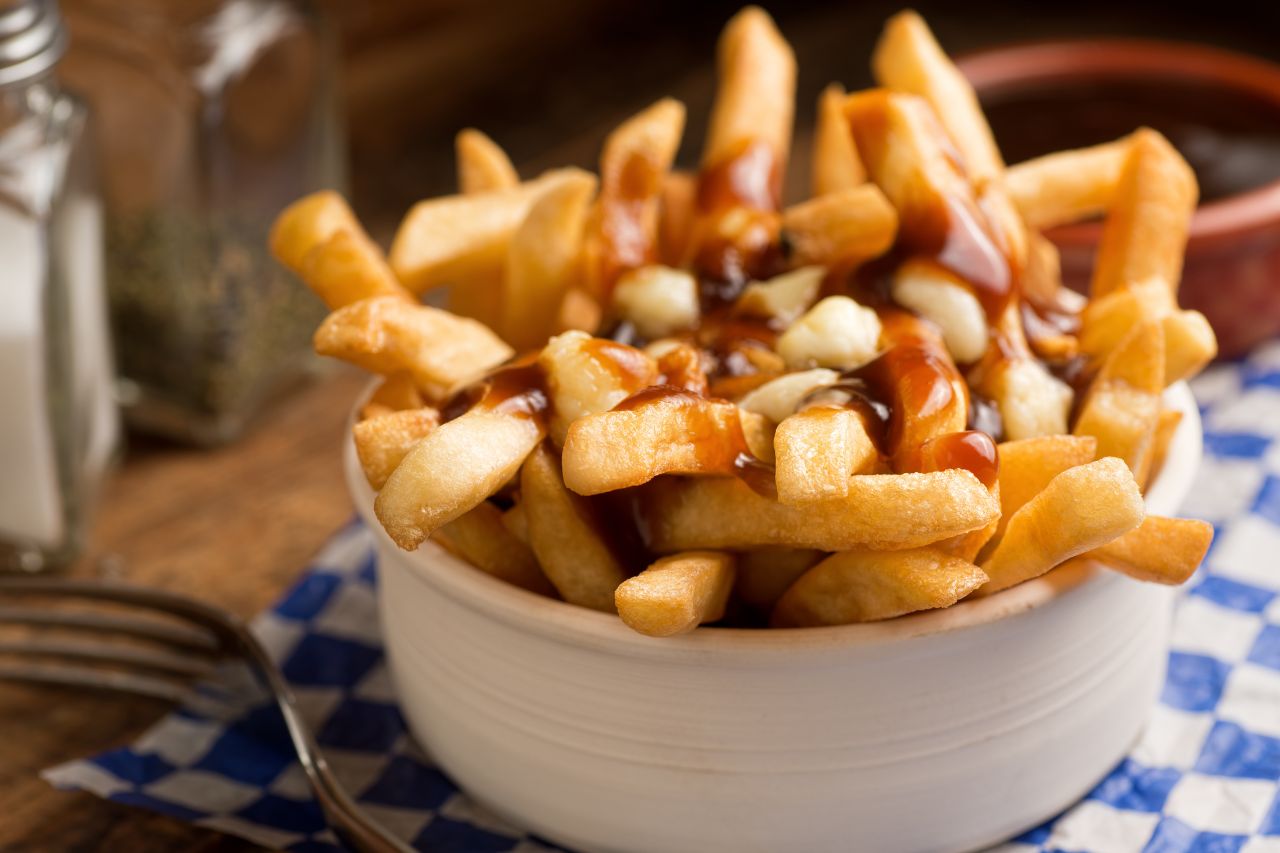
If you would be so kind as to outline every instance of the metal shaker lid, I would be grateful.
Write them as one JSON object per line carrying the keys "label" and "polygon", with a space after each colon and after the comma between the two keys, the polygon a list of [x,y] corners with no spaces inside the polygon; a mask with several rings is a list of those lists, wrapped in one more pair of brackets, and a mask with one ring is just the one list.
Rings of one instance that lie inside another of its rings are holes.
{"label": "metal shaker lid", "polygon": [[11,84],[37,76],[54,66],[65,50],[67,37],[58,9],[56,0],[0,0],[0,86]]}

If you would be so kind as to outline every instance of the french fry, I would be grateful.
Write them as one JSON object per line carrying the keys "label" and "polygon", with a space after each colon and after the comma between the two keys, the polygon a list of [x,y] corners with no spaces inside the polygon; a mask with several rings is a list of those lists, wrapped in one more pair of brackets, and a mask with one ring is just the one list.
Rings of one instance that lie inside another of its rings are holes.
{"label": "french fry", "polygon": [[505,269],[506,280],[503,296],[503,337],[518,350],[534,349],[543,344],[554,331],[560,306],[575,274],[582,243],[587,206],[596,188],[596,178],[588,173],[574,173],[545,191],[534,203],[510,241]]}
{"label": "french fry", "polygon": [[879,453],[867,432],[860,414],[850,409],[815,406],[789,416],[779,424],[774,439],[774,444],[778,500],[783,504],[798,505],[848,496],[849,476],[863,471],[877,459]]}
{"label": "french fry", "polygon": [[457,164],[459,191],[463,194],[473,194],[515,188],[519,183],[519,177],[507,154],[489,137],[479,130],[468,128],[459,132],[455,138],[455,151]]}
{"label": "french fry", "polygon": [[486,500],[437,530],[433,538],[474,566],[502,580],[534,593],[555,597],[556,591],[543,573],[530,547],[523,541],[511,533],[505,525],[502,511]]}
{"label": "french fry", "polygon": [[360,419],[367,419],[375,414],[420,408],[426,405],[426,401],[413,379],[412,374],[405,372],[391,374],[381,381],[360,411]]}
{"label": "french fry", "polygon": [[738,600],[762,614],[768,614],[789,586],[827,555],[822,552],[809,549],[775,548],[762,548],[738,553],[738,563],[733,595]]}
{"label": "french fry", "polygon": [[353,437],[357,456],[368,481],[375,490],[382,488],[391,474],[411,449],[439,425],[440,417],[438,410],[427,407],[392,411],[362,420],[353,426]]}
{"label": "french fry", "polygon": [[1069,469],[1092,462],[1097,456],[1097,441],[1091,436],[1051,435],[1004,442],[998,445],[999,469],[998,475],[1001,512],[996,538],[1002,535],[1010,518],[1033,498],[1045,489],[1056,476]]}
{"label": "french fry", "polygon": [[1194,376],[1217,355],[1216,337],[1206,318],[1198,312],[1178,310],[1166,283],[1154,277],[1092,300],[1083,313],[1080,346],[1083,352],[1100,362],[1130,334],[1132,329],[1145,321],[1160,320],[1165,336],[1165,360],[1164,377],[1166,385]]}
{"label": "french fry", "polygon": [[1166,386],[1197,375],[1218,354],[1216,337],[1206,317],[1198,311],[1183,310],[1174,312],[1164,317],[1161,324],[1164,333],[1165,351],[1164,380]]}
{"label": "french fry", "polygon": [[574,287],[566,292],[560,306],[557,322],[557,334],[569,331],[584,331],[589,332],[599,328],[603,315],[603,309],[597,300],[580,288]]}
{"label": "french fry", "polygon": [[1106,212],[1112,204],[1124,161],[1129,149],[1130,139],[1126,137],[1114,141],[1085,148],[1053,153],[1009,167],[1004,184],[1029,229],[1043,230],[1096,217]]}
{"label": "french fry", "polygon": [[1097,438],[1097,452],[1100,457],[1119,457],[1135,472],[1145,471],[1159,413],[1164,381],[1164,334],[1160,321],[1149,321],[1134,329],[1128,338],[1108,356],[1089,388],[1073,431],[1077,435],[1088,435]]}
{"label": "french fry", "polygon": [[537,357],[544,373],[552,404],[550,436],[557,446],[563,446],[570,424],[582,417],[607,411],[633,394],[654,384],[659,376],[658,363],[642,351],[612,341],[594,338],[584,332],[570,331],[552,338]]}
{"label": "french fry", "polygon": [[437,529],[468,511],[495,493],[517,473],[525,459],[541,440],[545,431],[539,419],[517,412],[490,411],[474,408],[457,418],[441,425],[414,446],[388,478],[375,503],[375,513],[394,542],[404,550],[413,550]]}
{"label": "french fry", "polygon": [[693,230],[696,210],[697,180],[694,175],[683,171],[671,171],[664,177],[660,198],[659,213],[659,257],[666,266],[677,266],[688,256],[690,236]]}
{"label": "french fry", "polygon": [[317,353],[345,360],[372,372],[387,375],[409,371],[419,388],[434,402],[443,399],[449,392],[509,358],[514,352],[486,327],[476,321],[455,316],[445,311],[385,296],[365,299],[335,311],[326,318],[313,337]]}
{"label": "french fry", "polygon": [[530,544],[544,572],[566,602],[608,612],[615,610],[614,593],[618,586],[629,574],[600,533],[600,526],[589,503],[566,488],[561,478],[559,461],[551,450],[543,446],[536,448],[522,467],[520,480]]}
{"label": "french fry", "polygon": [[614,598],[617,611],[623,622],[636,631],[649,636],[662,637],[686,633],[703,623],[716,621],[724,616],[725,607],[734,579],[734,557],[728,553],[709,551],[692,551],[659,559],[639,574],[624,581],[617,587]]}
{"label": "french fry", "polygon": [[609,411],[582,417],[570,424],[563,447],[563,474],[568,488],[581,495],[592,495],[643,484],[662,474],[733,474],[737,457],[748,450],[736,404],[725,401],[713,400],[667,386],[659,386],[651,399],[645,391],[638,402],[634,397]]}
{"label": "french fry", "polygon": [[643,503],[652,546],[659,554],[704,548],[737,550],[757,547],[782,546],[834,551],[857,548],[900,549],[919,547],[985,526],[998,516],[998,500],[968,471],[954,470],[927,474],[855,475],[850,478],[848,497],[794,508],[758,494],[734,477],[660,478],[645,488]]}
{"label": "french fry", "polygon": [[1137,580],[1178,586],[1188,580],[1198,567],[1206,554],[1213,538],[1213,526],[1203,521],[1147,516],[1139,526],[1106,544],[1087,552],[1084,556],[1102,563]]}
{"label": "french fry", "polygon": [[792,129],[796,68],[794,54],[767,13],[753,5],[742,10],[728,22],[721,35],[717,50],[717,89],[702,157],[703,170],[712,169],[740,155],[747,146],[757,142],[766,146],[773,160],[776,180],[780,181],[789,151]]}
{"label": "french fry", "polygon": [[1133,133],[1104,226],[1096,258],[1091,286],[1091,297],[1099,298],[1137,282],[1159,279],[1174,293],[1178,286],[1190,223],[1199,196],[1195,175],[1186,162],[1161,134],[1145,128]]}
{"label": "french fry", "polygon": [[392,243],[390,263],[400,282],[417,294],[447,284],[463,286],[478,277],[482,280],[500,270],[505,260],[510,239],[536,199],[545,191],[582,171],[561,168],[510,189],[436,198],[420,202],[411,209],[402,222]]}
{"label": "french fry", "polygon": [[772,627],[808,627],[877,621],[919,611],[950,606],[978,588],[988,579],[985,573],[972,563],[934,547],[899,551],[848,551],[831,555],[804,574],[787,589],[773,610]]}
{"label": "french fry", "polygon": [[774,465],[776,461],[774,443],[776,424],[764,415],[739,409],[738,413],[747,447],[749,453],[765,465]]}
{"label": "french fry", "polygon": [[667,97],[618,126],[606,139],[600,162],[601,190],[597,214],[591,233],[594,266],[586,272],[592,291],[602,298],[609,293],[620,274],[657,260],[660,210],[664,184],[679,146],[685,119],[685,107],[679,102]]}
{"label": "french fry", "polygon": [[887,23],[873,53],[872,66],[877,82],[884,87],[921,96],[932,106],[960,154],[971,177],[978,184],[1002,178],[1004,164],[991,131],[982,113],[974,89],[942,50],[922,18],[916,12],[906,11],[893,16]]}
{"label": "french fry", "polygon": [[866,175],[854,145],[844,113],[845,90],[839,83],[832,83],[825,88],[819,98],[816,123],[813,140],[811,187],[811,194],[815,198],[852,189],[866,182]]}
{"label": "french fry", "polygon": [[1072,557],[1099,547],[1137,527],[1142,522],[1145,511],[1138,485],[1123,460],[1109,457],[1071,468],[1058,475],[1038,494],[1019,509],[1009,520],[1003,536],[980,566],[991,579],[974,594],[988,595],[1039,576]]}
{"label": "french fry", "polygon": [[1165,409],[1160,412],[1153,435],[1151,452],[1146,457],[1145,469],[1141,470],[1136,477],[1140,483],[1149,484],[1158,476],[1163,467],[1172,441],[1182,420],[1182,412]]}
{"label": "french fry", "polygon": [[364,233],[353,212],[340,194],[329,189],[310,194],[292,203],[277,216],[272,226],[269,237],[269,249],[277,260],[295,273],[300,272],[303,260],[313,248],[325,242],[338,232],[346,231],[358,234]]}
{"label": "french fry", "polygon": [[529,540],[528,523],[524,508],[523,502],[518,501],[502,514],[502,521],[507,530],[520,541],[527,544]]}
{"label": "french fry", "polygon": [[872,184],[863,184],[851,188],[820,196],[787,208],[783,212],[782,225],[784,242],[789,246],[792,262],[798,265],[830,266],[840,262],[859,263],[881,255],[891,247],[897,230],[897,214],[879,188]]}

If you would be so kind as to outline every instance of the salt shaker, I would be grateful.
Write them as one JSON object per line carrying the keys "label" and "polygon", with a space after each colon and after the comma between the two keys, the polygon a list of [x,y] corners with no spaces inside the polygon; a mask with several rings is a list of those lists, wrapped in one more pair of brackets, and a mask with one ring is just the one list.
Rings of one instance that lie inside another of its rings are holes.
{"label": "salt shaker", "polygon": [[67,40],[54,0],[0,0],[0,569],[35,570],[69,561],[82,547],[98,488],[116,453],[119,430],[112,394],[112,366],[104,305],[101,209],[87,137],[87,108],[60,88],[53,73]]}

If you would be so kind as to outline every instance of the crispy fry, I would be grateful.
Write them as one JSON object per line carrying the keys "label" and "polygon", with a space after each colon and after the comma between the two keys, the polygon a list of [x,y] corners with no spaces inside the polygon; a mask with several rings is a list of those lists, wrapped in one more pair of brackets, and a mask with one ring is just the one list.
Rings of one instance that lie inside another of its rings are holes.
{"label": "crispy fry", "polygon": [[586,208],[596,188],[596,178],[586,173],[575,173],[544,192],[534,203],[512,238],[508,250],[503,307],[503,337],[518,350],[534,349],[544,343],[554,331],[560,306],[576,271],[582,243]]}
{"label": "crispy fry", "polygon": [[708,399],[668,386],[659,386],[651,399],[644,392],[612,410],[579,418],[570,425],[564,442],[563,459],[564,479],[569,488],[580,495],[592,495],[643,484],[662,474],[733,474],[736,459],[747,450],[737,406],[726,401]]}
{"label": "crispy fry", "polygon": [[296,273],[300,271],[303,260],[313,248],[325,242],[335,234],[344,231],[360,234],[363,230],[344,198],[337,192],[326,190],[310,194],[292,203],[277,215],[269,234],[269,248],[274,257],[281,263]]}
{"label": "crispy fry", "polygon": [[913,11],[905,11],[894,16],[887,23],[873,54],[872,67],[878,83],[888,88],[921,96],[932,106],[960,154],[971,177],[978,183],[1000,179],[1004,171],[1004,164],[991,131],[981,110],[973,88],[942,50],[922,18]]}
{"label": "crispy fry", "polygon": [[682,171],[672,171],[665,175],[662,185],[659,209],[659,258],[665,265],[674,266],[680,264],[689,253],[689,241],[694,225],[696,209],[697,179],[693,174]]}
{"label": "crispy fry", "polygon": [[1165,347],[1164,380],[1166,386],[1197,375],[1218,354],[1216,337],[1206,317],[1198,311],[1183,310],[1171,313],[1162,319]]}
{"label": "crispy fry", "polygon": [[565,601],[607,612],[615,610],[614,592],[629,573],[600,534],[600,526],[589,503],[566,488],[561,478],[559,461],[550,449],[541,445],[531,454],[521,470],[521,487],[531,546],[544,572]]}
{"label": "crispy fry", "polygon": [[777,425],[766,416],[739,408],[738,414],[749,453],[766,465],[774,465],[776,461],[774,446],[774,439]]}
{"label": "crispy fry", "polygon": [[593,266],[586,273],[592,291],[603,299],[621,273],[653,262],[657,259],[660,209],[664,185],[679,145],[685,121],[685,107],[679,102],[666,97],[617,127],[606,140],[600,162],[601,188],[598,210],[591,232]]}
{"label": "crispy fry", "polygon": [[703,170],[713,168],[740,154],[746,145],[757,141],[767,146],[776,166],[779,181],[788,156],[792,130],[796,68],[794,54],[767,13],[753,5],[742,10],[728,22],[722,33],[717,50],[718,84],[702,157]]}
{"label": "crispy fry", "polygon": [[1170,445],[1182,420],[1181,411],[1165,409],[1160,412],[1153,435],[1151,451],[1146,457],[1145,468],[1135,475],[1139,482],[1145,485],[1149,484],[1158,476],[1164,465]]}
{"label": "crispy fry", "polygon": [[1098,547],[1137,527],[1142,521],[1145,511],[1138,485],[1122,460],[1109,457],[1068,469],[1051,480],[1048,486],[1018,510],[1009,520],[1003,536],[981,566],[990,579],[976,594],[988,595],[1041,575],[1065,560]]}
{"label": "crispy fry", "polygon": [[918,611],[950,606],[981,586],[988,579],[983,571],[971,563],[934,547],[899,551],[848,551],[829,556],[807,572],[788,588],[776,605],[771,622],[774,627],[807,627],[856,623],[882,620]]}
{"label": "crispy fry", "polygon": [[712,551],[691,551],[659,559],[641,573],[622,582],[617,588],[614,599],[617,610],[623,622],[641,634],[658,637],[687,633],[703,623],[717,621],[723,617],[728,596],[733,585],[735,561],[733,555]]}
{"label": "crispy fry", "polygon": [[438,410],[424,407],[384,413],[358,422],[353,427],[353,436],[357,456],[368,481],[374,489],[381,489],[391,474],[411,449],[439,425],[440,417]]}
{"label": "crispy fry", "polygon": [[1164,382],[1164,335],[1160,321],[1148,321],[1133,330],[1129,337],[1108,356],[1090,387],[1073,431],[1077,435],[1091,435],[1097,439],[1097,452],[1100,457],[1111,456],[1123,459],[1133,472],[1145,472],[1159,412]]}
{"label": "crispy fry", "polygon": [[529,540],[528,525],[523,502],[518,501],[503,513],[502,521],[507,530],[520,541],[527,544]]}
{"label": "crispy fry", "polygon": [[817,118],[813,139],[811,191],[814,198],[855,188],[866,182],[866,175],[854,145],[844,113],[845,90],[839,83],[832,83],[823,90],[818,103]]}
{"label": "crispy fry", "polygon": [[1090,294],[1096,299],[1134,283],[1156,278],[1175,293],[1179,282],[1190,221],[1198,199],[1198,189],[1194,174],[1186,162],[1162,135],[1145,127],[1133,134],[1105,224],[1095,263]]}
{"label": "crispy fry", "polygon": [[413,379],[412,374],[404,372],[392,374],[383,379],[371,395],[360,413],[360,419],[366,419],[376,413],[420,408],[426,405],[426,401]]}
{"label": "crispy fry", "polygon": [[1100,362],[1125,339],[1143,321],[1160,320],[1165,335],[1165,358],[1164,377],[1166,385],[1194,376],[1217,355],[1216,337],[1204,316],[1196,311],[1178,311],[1166,283],[1154,278],[1127,287],[1091,301],[1082,315],[1081,350]]}
{"label": "crispy fry", "polygon": [[1213,538],[1213,526],[1203,521],[1147,516],[1139,526],[1110,542],[1088,552],[1083,556],[1096,560],[1137,580],[1178,586],[1188,580],[1198,567],[1206,554]]}
{"label": "crispy fry", "polygon": [[1111,142],[1080,149],[1061,151],[1030,160],[1009,168],[1005,181],[1008,192],[1029,228],[1042,230],[1099,216],[1109,209],[1113,201],[1123,164],[1129,149],[1130,137],[1125,137]]}
{"label": "crispy fry", "polygon": [[555,596],[556,591],[541,570],[531,549],[526,543],[511,533],[505,525],[502,511],[486,500],[437,530],[433,538],[474,566],[502,580],[540,595]]}
{"label": "crispy fry", "polygon": [[607,340],[596,339],[582,332],[572,331],[557,336],[549,341],[540,354],[538,360],[546,376],[546,382],[553,406],[550,435],[555,444],[562,446],[571,423],[582,417],[607,411],[634,393],[655,383],[660,375],[656,361],[640,350]]}
{"label": "crispy fry", "polygon": [[956,470],[926,474],[856,475],[850,478],[848,498],[792,507],[762,496],[734,477],[660,478],[646,488],[644,503],[652,548],[661,553],[702,548],[734,550],[766,546],[785,546],[834,551],[855,548],[903,549],[921,546],[985,526],[998,515],[998,502],[970,472]]}
{"label": "crispy fry", "polygon": [[790,249],[792,262],[798,265],[832,265],[838,262],[859,263],[881,255],[892,245],[897,229],[897,214],[879,188],[872,184],[863,184],[852,188],[814,198],[785,209],[782,217],[783,239]]}
{"label": "crispy fry", "polygon": [[510,239],[536,199],[547,190],[582,171],[574,169],[554,170],[511,189],[437,198],[419,202],[406,215],[393,240],[390,256],[391,266],[402,283],[416,294],[445,284],[462,285],[500,270],[505,260]]}
{"label": "crispy fry", "polygon": [[376,296],[392,296],[416,303],[415,297],[397,281],[379,248],[362,232],[345,229],[336,232],[323,242],[313,247],[303,258],[297,274],[325,303],[329,308],[335,310],[363,299]]}
{"label": "crispy fry", "polygon": [[774,439],[774,444],[778,500],[785,504],[798,505],[848,496],[849,475],[862,472],[878,458],[878,452],[867,431],[860,414],[850,409],[819,406],[803,410],[784,419],[778,426]]}
{"label": "crispy fry", "polygon": [[1033,498],[1045,489],[1055,476],[1071,468],[1089,463],[1097,457],[1097,441],[1090,436],[1049,435],[1026,439],[1004,442],[997,446],[1000,463],[998,478],[1001,507],[1001,516],[996,536],[1001,536],[1010,518]]}
{"label": "crispy fry", "polygon": [[768,614],[789,586],[827,555],[822,552],[809,549],[775,548],[762,548],[744,552],[738,555],[738,564],[733,594],[736,599],[763,614]]}
{"label": "crispy fry", "polygon": [[455,138],[455,151],[457,163],[459,191],[463,194],[471,194],[510,189],[518,185],[519,177],[508,156],[496,142],[479,130],[468,128],[459,132]]}
{"label": "crispy fry", "polygon": [[487,328],[474,320],[457,317],[445,311],[391,297],[376,297],[356,302],[329,315],[314,335],[314,346],[318,353],[346,360],[372,372],[388,375],[406,371],[412,374],[419,388],[434,401],[441,400],[454,388],[471,380],[510,357],[513,351]]}
{"label": "crispy fry", "polygon": [[557,333],[568,331],[592,331],[600,327],[603,311],[598,301],[582,289],[574,287],[566,292],[560,306],[557,322]]}

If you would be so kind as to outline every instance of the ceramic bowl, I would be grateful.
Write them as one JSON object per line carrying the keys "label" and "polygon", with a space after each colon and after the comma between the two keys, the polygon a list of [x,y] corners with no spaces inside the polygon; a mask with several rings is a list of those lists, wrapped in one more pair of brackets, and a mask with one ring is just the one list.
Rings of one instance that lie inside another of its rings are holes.
{"label": "ceramic bowl", "polygon": [[[1028,43],[995,48],[959,58],[958,65],[984,99],[1016,91],[1040,91],[1064,84],[1108,85],[1130,81],[1158,81],[1174,91],[1220,91],[1270,107],[1268,113],[1280,116],[1280,65],[1260,58],[1197,44],[1135,39],[1094,39]],[[1280,180],[1201,205],[1192,220],[1179,295],[1184,307],[1202,311],[1216,331],[1222,356],[1239,356],[1280,332],[1280,289],[1274,285],[1280,275]],[[1064,279],[1079,290],[1087,288],[1101,231],[1100,223],[1085,223],[1053,229],[1047,234],[1060,249]]]}
{"label": "ceramic bowl", "polygon": [[[474,799],[510,822],[560,844],[583,851],[937,851],[974,849],[1010,837],[1050,817],[1084,795],[1132,746],[1162,685],[1173,592],[1089,565],[1052,573],[989,598],[879,623],[831,628],[768,630],[702,628],[682,637],[654,639],[634,633],[614,617],[529,593],[474,569],[429,543],[412,554],[397,549],[373,517],[372,494],[348,445],[345,470],[358,511],[377,536],[381,617],[391,671],[410,730],[444,770]],[[1180,384],[1169,391],[1170,402],[1185,414],[1167,463],[1146,497],[1151,512],[1174,514],[1189,486],[1200,456],[1200,424],[1190,392]]]}

